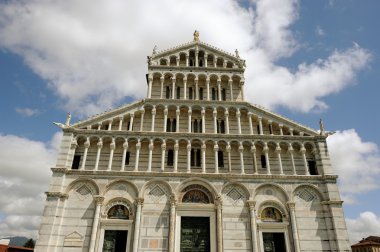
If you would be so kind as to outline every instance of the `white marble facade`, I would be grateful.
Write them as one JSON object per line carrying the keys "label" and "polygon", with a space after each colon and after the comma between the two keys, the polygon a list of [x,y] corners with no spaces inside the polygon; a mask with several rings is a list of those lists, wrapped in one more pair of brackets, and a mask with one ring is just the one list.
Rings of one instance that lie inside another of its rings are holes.
{"label": "white marble facade", "polygon": [[318,132],[260,107],[244,101],[244,75],[245,63],[237,52],[230,54],[200,41],[196,32],[192,42],[159,52],[156,47],[148,58],[147,98],[95,116],[71,125],[62,125],[63,137],[57,163],[53,171],[35,251],[77,252],[82,251],[184,251],[183,224],[186,218],[202,220],[207,220],[208,238],[202,241],[209,251],[274,251],[267,243],[272,242],[277,251],[350,251],[348,237],[335,175],[331,166],[324,131]]}

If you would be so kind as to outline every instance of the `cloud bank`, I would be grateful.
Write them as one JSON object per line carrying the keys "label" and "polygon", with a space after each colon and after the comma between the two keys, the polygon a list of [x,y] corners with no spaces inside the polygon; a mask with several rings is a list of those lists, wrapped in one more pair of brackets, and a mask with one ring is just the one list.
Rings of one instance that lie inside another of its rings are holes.
{"label": "cloud bank", "polygon": [[[76,1],[72,0],[58,1],[47,1],[30,0],[6,2],[0,5],[0,46],[22,56],[29,67],[37,74],[44,79],[59,98],[64,108],[82,116],[87,116],[108,109],[121,103],[126,96],[135,99],[144,98],[146,93],[146,56],[150,55],[155,43],[161,49],[190,41],[194,29],[200,30],[201,40],[231,52],[238,48],[241,56],[247,60],[246,81],[246,94],[249,101],[274,109],[280,106],[296,111],[324,110],[329,106],[322,99],[333,93],[338,92],[354,82],[356,74],[368,65],[371,57],[369,52],[357,45],[347,49],[334,51],[326,58],[310,63],[301,62],[296,70],[291,70],[277,63],[281,59],[291,57],[300,47],[299,43],[294,37],[291,26],[299,17],[298,11],[300,2],[293,0],[261,0],[253,1],[250,6],[240,6],[237,1],[230,0],[190,1],[144,1],[99,1],[95,6],[90,0]],[[162,15],[157,15],[161,10],[169,10]]]}
{"label": "cloud bank", "polygon": [[16,235],[20,235],[28,237],[35,237],[40,223],[40,218],[43,209],[45,198],[44,192],[48,190],[48,183],[51,174],[49,168],[53,166],[56,160],[57,146],[60,141],[61,133],[56,133],[51,142],[47,144],[12,135],[6,135],[0,134],[0,156],[1,164],[0,187],[0,237]]}
{"label": "cloud bank", "polygon": [[372,212],[362,212],[359,217],[355,219],[349,219],[351,218],[346,219],[346,222],[350,237],[350,240],[352,244],[354,244],[358,242],[363,238],[365,238],[371,235],[378,236],[380,236],[380,230],[379,232],[380,222],[380,217],[375,214]]}

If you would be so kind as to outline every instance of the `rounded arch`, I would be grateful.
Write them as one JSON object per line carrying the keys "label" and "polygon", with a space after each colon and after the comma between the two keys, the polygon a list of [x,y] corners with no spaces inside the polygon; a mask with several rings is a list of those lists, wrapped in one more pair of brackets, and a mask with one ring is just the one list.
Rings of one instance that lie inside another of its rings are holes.
{"label": "rounded arch", "polygon": [[133,182],[123,179],[116,179],[112,181],[106,185],[104,194],[109,191],[112,186],[119,183],[124,184],[130,185],[133,189],[134,194],[137,196],[139,191],[137,187]]}
{"label": "rounded arch", "polygon": [[177,195],[177,196],[181,196],[181,193],[183,189],[190,185],[200,185],[204,187],[210,191],[212,198],[212,203],[219,195],[219,194],[215,187],[208,182],[207,180],[200,178],[190,178],[185,180],[176,187],[175,191]]}
{"label": "rounded arch", "polygon": [[100,193],[100,190],[97,184],[94,180],[87,178],[85,178],[81,177],[71,182],[66,188],[66,189],[65,193],[67,194],[73,189],[76,187],[81,188],[82,186],[86,186],[91,192],[92,196],[101,194]]}
{"label": "rounded arch", "polygon": [[154,179],[152,179],[146,182],[145,183],[140,191],[139,196],[140,198],[144,197],[145,194],[150,185],[155,184],[163,184],[166,188],[170,194],[171,195],[166,195],[169,197],[174,193],[172,188],[170,184],[166,181],[162,179],[156,178]]}
{"label": "rounded arch", "polygon": [[265,183],[256,187],[253,193],[253,196],[256,197],[260,189],[266,187],[273,187],[279,190],[279,191],[284,197],[285,202],[289,201],[289,196],[285,189],[281,186],[275,183]]}
{"label": "rounded arch", "polygon": [[222,195],[228,195],[234,187],[235,188],[239,188],[239,194],[243,193],[245,194],[240,196],[244,196],[245,199],[248,200],[250,199],[251,195],[249,191],[246,187],[246,186],[236,181],[232,181],[227,183],[222,187],[221,193],[222,191]]}
{"label": "rounded arch", "polygon": [[321,192],[318,187],[312,184],[306,183],[298,185],[294,188],[291,194],[291,200],[294,201],[297,191],[301,190],[303,188],[310,190],[315,193],[318,197],[320,201],[326,200],[325,199],[325,198]]}
{"label": "rounded arch", "polygon": [[[113,209],[112,208],[119,206],[123,206],[127,208],[128,212],[128,219],[133,219],[132,217],[134,213],[134,208],[132,202],[131,202],[127,199],[123,197],[117,197],[109,200],[103,205],[102,213],[102,217],[106,217],[107,219],[109,216],[109,211]],[[124,211],[124,215],[126,215],[125,213]],[[125,218],[120,218],[123,219]]]}
{"label": "rounded arch", "polygon": [[260,202],[262,203],[258,206],[258,216],[260,216],[260,220],[264,210],[268,208],[274,208],[278,210],[281,213],[282,217],[282,221],[288,219],[288,212],[285,206],[276,201],[271,200],[267,200],[267,201]]}

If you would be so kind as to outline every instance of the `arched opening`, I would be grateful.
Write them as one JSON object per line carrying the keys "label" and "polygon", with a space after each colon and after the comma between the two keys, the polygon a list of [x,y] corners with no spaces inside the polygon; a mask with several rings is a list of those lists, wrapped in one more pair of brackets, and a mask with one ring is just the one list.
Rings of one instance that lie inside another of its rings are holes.
{"label": "arched opening", "polygon": [[165,59],[161,59],[160,61],[160,65],[168,66],[167,65],[167,60]]}
{"label": "arched opening", "polygon": [[127,207],[123,205],[116,205],[112,207],[111,207],[107,214],[107,218],[110,219],[121,219],[128,220],[129,218],[130,213]]}

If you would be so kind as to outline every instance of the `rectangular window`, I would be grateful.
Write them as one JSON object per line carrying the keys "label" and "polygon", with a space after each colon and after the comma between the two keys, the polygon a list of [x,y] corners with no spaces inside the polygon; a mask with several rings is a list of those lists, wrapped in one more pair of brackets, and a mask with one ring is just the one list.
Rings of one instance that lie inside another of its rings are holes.
{"label": "rectangular window", "polygon": [[212,100],[216,100],[216,92],[215,88],[212,88]]}
{"label": "rectangular window", "polygon": [[176,99],[180,99],[180,87],[177,87],[176,98]]}
{"label": "rectangular window", "polygon": [[173,150],[169,149],[171,150],[168,150],[167,155],[167,166],[173,166],[173,162],[174,158]]}
{"label": "rectangular window", "polygon": [[313,160],[309,160],[307,161],[310,175],[318,175],[317,167],[316,166],[316,162]]}
{"label": "rectangular window", "polygon": [[221,91],[221,96],[222,96],[221,98],[224,102],[226,99],[226,90],[223,88]]}
{"label": "rectangular window", "polygon": [[218,151],[218,167],[224,167],[224,158],[223,151]]}
{"label": "rectangular window", "polygon": [[171,132],[171,122],[169,118],[168,118],[166,122],[166,132]]}
{"label": "rectangular window", "polygon": [[125,165],[129,165],[130,161],[130,152],[126,152]]}
{"label": "rectangular window", "polygon": [[203,88],[200,88],[199,91],[199,100],[203,100]]}
{"label": "rectangular window", "polygon": [[173,119],[172,121],[171,132],[176,132],[176,119]]}
{"label": "rectangular window", "polygon": [[201,166],[201,150],[199,149],[197,149],[196,154],[196,166],[199,167]]}
{"label": "rectangular window", "polygon": [[261,134],[259,125],[257,125],[257,134]]}
{"label": "rectangular window", "polygon": [[192,87],[189,87],[189,99],[192,100],[193,98],[193,91]]}
{"label": "rectangular window", "polygon": [[261,155],[261,167],[263,168],[267,168],[266,160],[265,155]]}
{"label": "rectangular window", "polygon": [[74,155],[72,166],[72,169],[79,169],[80,162],[81,156],[82,155]]}
{"label": "rectangular window", "polygon": [[269,124],[269,134],[272,134],[272,124]]}
{"label": "rectangular window", "polygon": [[170,89],[170,87],[168,86],[166,86],[166,99],[169,99],[171,94]]}
{"label": "rectangular window", "polygon": [[220,133],[224,134],[225,132],[225,125],[224,120],[221,120],[220,125]]}

